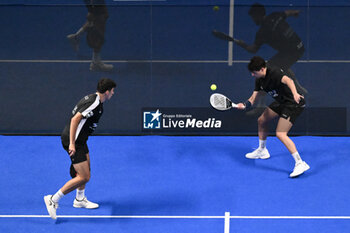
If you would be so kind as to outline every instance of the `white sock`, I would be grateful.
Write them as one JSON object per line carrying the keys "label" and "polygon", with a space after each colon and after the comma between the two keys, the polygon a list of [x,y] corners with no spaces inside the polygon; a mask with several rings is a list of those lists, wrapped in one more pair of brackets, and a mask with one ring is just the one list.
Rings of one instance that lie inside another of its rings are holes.
{"label": "white sock", "polygon": [[259,139],[259,148],[264,149],[266,146],[266,140],[263,140]]}
{"label": "white sock", "polygon": [[302,161],[302,160],[298,152],[298,151],[292,154],[292,155],[295,161],[295,163],[298,163]]}
{"label": "white sock", "polygon": [[56,202],[57,204],[59,201],[64,195],[61,190],[58,190],[52,197],[52,201]]}
{"label": "white sock", "polygon": [[83,200],[85,196],[85,189],[81,190],[77,189],[76,192],[76,199],[79,201]]}
{"label": "white sock", "polygon": [[99,63],[101,61],[100,54],[101,53],[97,52],[93,51],[93,54],[92,59],[94,63]]}

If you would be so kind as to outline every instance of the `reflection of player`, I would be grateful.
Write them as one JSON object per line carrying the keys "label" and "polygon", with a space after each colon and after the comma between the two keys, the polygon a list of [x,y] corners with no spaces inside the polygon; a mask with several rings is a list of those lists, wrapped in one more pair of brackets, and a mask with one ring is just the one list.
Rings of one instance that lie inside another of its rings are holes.
{"label": "reflection of player", "polygon": [[73,203],[73,206],[77,208],[86,208],[91,209],[100,207],[98,204],[88,201],[85,195],[85,186],[90,178],[90,163],[89,150],[87,144],[88,137],[92,134],[97,126],[99,120],[103,113],[103,102],[110,99],[113,95],[116,84],[112,79],[103,78],[98,83],[96,93],[88,95],[81,99],[72,111],[71,119],[64,129],[61,136],[62,144],[64,148],[70,156],[71,161],[70,174],[72,178],[60,189],[53,195],[48,195],[43,198],[51,218],[56,219],[56,212],[59,200],[65,195],[76,189],[77,189],[76,198]]}
{"label": "reflection of player", "polygon": [[88,10],[87,21],[75,34],[71,34],[67,36],[75,51],[78,51],[79,49],[80,38],[84,32],[87,32],[87,42],[89,46],[93,49],[92,61],[90,65],[90,70],[95,71],[110,71],[113,69],[113,65],[109,64],[106,64],[101,61],[100,52],[105,40],[104,38],[105,34],[105,27],[108,16],[107,8],[104,0],[84,0]]}
{"label": "reflection of player", "polygon": [[249,10],[249,14],[255,23],[261,27],[256,34],[254,43],[251,45],[246,44],[243,40],[235,40],[234,42],[249,52],[256,53],[263,44],[267,44],[279,52],[268,60],[268,64],[279,67],[285,71],[288,75],[302,91],[302,95],[308,93],[297,81],[293,72],[290,68],[303,54],[305,49],[303,43],[299,37],[286,21],[287,17],[299,15],[299,10],[288,10],[281,12],[274,12],[266,16],[266,12],[264,6],[258,3],[254,3]]}
{"label": "reflection of player", "polygon": [[279,118],[276,130],[276,135],[280,141],[284,144],[292,155],[295,161],[295,166],[293,171],[290,175],[290,177],[295,177],[300,175],[310,168],[301,158],[293,142],[287,135],[294,123],[296,119],[304,109],[305,105],[305,101],[303,96],[299,94],[300,90],[295,86],[294,81],[287,76],[278,68],[267,66],[264,59],[256,56],[251,59],[248,68],[255,80],[255,88],[251,97],[244,103],[240,103],[236,106],[240,109],[249,109],[255,102],[260,91],[264,91],[273,97],[275,101],[267,107],[259,118],[258,121],[259,148],[250,153],[246,154],[246,157],[250,159],[266,159],[270,157],[270,155],[266,147],[266,142],[268,131],[268,123],[274,118],[279,117]]}

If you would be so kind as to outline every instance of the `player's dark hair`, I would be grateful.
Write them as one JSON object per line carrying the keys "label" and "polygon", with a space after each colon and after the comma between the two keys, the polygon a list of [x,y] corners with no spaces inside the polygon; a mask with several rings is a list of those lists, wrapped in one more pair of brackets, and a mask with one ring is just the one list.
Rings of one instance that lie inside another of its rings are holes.
{"label": "player's dark hair", "polygon": [[261,70],[261,68],[266,67],[266,63],[264,59],[263,58],[258,56],[253,56],[255,57],[252,57],[248,65],[248,69],[250,72],[257,71]]}
{"label": "player's dark hair", "polygon": [[97,85],[97,91],[102,94],[106,92],[106,91],[110,91],[114,88],[116,87],[116,83],[112,80],[108,78],[103,78],[101,79],[100,79]]}
{"label": "player's dark hair", "polygon": [[266,12],[265,7],[261,4],[258,3],[254,3],[250,8],[249,12],[248,13],[250,16],[255,17],[260,17],[265,16]]}

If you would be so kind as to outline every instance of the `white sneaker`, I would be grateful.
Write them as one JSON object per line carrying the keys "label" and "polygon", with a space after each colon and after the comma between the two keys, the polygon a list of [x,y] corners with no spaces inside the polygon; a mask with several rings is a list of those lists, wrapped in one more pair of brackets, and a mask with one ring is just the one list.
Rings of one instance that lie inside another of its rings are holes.
{"label": "white sneaker", "polygon": [[295,164],[294,170],[293,171],[290,175],[291,178],[296,177],[302,174],[309,169],[310,169],[310,167],[306,162],[302,161],[300,162]]}
{"label": "white sneaker", "polygon": [[44,200],[47,210],[49,214],[52,219],[56,219],[57,218],[56,213],[56,211],[58,207],[58,203],[52,201],[52,195],[46,195],[48,196],[44,196]]}
{"label": "white sneaker", "polygon": [[250,153],[247,153],[245,156],[246,158],[251,159],[267,159],[271,156],[270,155],[266,147],[264,148],[259,148]]}
{"label": "white sneaker", "polygon": [[73,207],[77,208],[81,208],[94,209],[99,207],[100,206],[96,203],[95,203],[88,201],[86,197],[84,197],[84,199],[80,201],[79,201],[76,199],[74,200]]}

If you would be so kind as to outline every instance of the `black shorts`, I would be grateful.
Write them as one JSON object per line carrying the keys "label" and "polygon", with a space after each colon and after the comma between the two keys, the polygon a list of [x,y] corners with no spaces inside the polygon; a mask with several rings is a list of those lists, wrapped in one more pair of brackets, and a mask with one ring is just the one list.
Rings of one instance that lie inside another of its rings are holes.
{"label": "black shorts", "polygon": [[[89,153],[89,151],[88,147],[86,143],[83,144],[77,144],[75,145],[76,149],[76,153],[72,156],[70,156],[70,157],[72,164],[76,164],[82,162],[87,161],[87,156],[85,155]],[[67,151],[67,152],[69,156],[69,143],[62,141],[63,148]]]}
{"label": "black shorts", "polygon": [[275,112],[282,118],[289,120],[292,124],[294,124],[297,117],[301,114],[305,107],[305,100],[303,99],[302,98],[299,104],[295,103],[288,103],[282,104],[276,101],[275,101],[269,105],[269,108]]}

